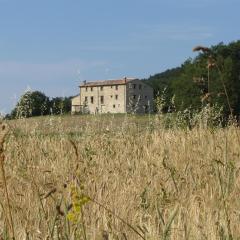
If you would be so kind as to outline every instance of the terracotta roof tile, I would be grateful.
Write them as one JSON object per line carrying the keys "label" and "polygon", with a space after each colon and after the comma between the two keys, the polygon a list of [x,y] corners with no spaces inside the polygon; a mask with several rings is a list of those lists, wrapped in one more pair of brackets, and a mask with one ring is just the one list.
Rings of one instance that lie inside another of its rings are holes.
{"label": "terracotta roof tile", "polygon": [[133,80],[136,80],[136,78],[126,78],[126,79],[110,80],[99,81],[89,82],[83,83],[79,86],[81,87],[96,86],[101,86],[116,85],[122,85],[129,82]]}

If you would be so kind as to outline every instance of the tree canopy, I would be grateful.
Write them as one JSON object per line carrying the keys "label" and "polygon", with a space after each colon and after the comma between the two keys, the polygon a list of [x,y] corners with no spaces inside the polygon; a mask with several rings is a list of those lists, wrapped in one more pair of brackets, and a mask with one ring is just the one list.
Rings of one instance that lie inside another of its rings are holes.
{"label": "tree canopy", "polygon": [[71,97],[56,97],[50,100],[45,94],[39,91],[26,91],[20,98],[16,106],[13,110],[10,115],[7,116],[7,118],[25,118],[37,116],[41,116],[51,114],[57,115],[58,114],[65,114],[71,111]]}
{"label": "tree canopy", "polygon": [[21,97],[13,111],[12,110],[11,117],[14,118],[19,118],[24,117],[24,118],[49,114],[49,106],[50,102],[48,97],[43,93],[38,91],[26,91]]}
{"label": "tree canopy", "polygon": [[207,51],[201,51],[196,58],[185,61],[180,67],[168,70],[162,73],[151,76],[147,79],[143,79],[150,85],[153,86],[156,94],[166,88],[165,94],[167,95],[167,104],[170,105],[170,99],[175,95],[175,106],[177,111],[187,108],[199,109],[206,104],[216,104],[222,107],[226,116],[232,112],[235,116],[240,114],[240,40],[227,45],[220,43],[207,49]]}

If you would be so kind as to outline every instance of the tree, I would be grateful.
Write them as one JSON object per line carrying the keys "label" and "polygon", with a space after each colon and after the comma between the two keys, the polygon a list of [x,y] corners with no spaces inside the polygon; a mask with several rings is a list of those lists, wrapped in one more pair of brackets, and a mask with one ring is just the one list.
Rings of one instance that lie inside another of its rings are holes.
{"label": "tree", "polygon": [[144,83],[145,83],[151,86],[154,90],[154,95],[155,99],[156,99],[163,96],[164,93],[164,105],[161,110],[162,112],[166,112],[170,110],[171,108],[173,95],[172,83],[179,77],[182,72],[182,67],[176,67],[178,68],[169,69],[161,73],[151,76],[147,79],[143,79]]}
{"label": "tree", "polygon": [[175,106],[177,111],[182,110],[183,110],[190,107],[195,109],[201,107],[201,101],[200,96],[204,93],[205,89],[205,83],[200,81],[204,78],[195,78],[195,76],[196,72],[200,72],[201,68],[198,66],[193,65],[192,60],[188,59],[182,66],[183,71],[178,78],[177,78],[172,82],[171,87],[175,97]]}
{"label": "tree", "polygon": [[65,114],[70,112],[71,110],[71,97],[56,97],[51,100],[51,113],[55,115],[61,114]]}
{"label": "tree", "polygon": [[156,74],[144,80],[146,84],[148,84],[154,88],[155,98],[164,91],[166,103],[164,107],[163,112],[171,107],[171,100],[174,96],[176,108],[177,111],[189,108],[197,110],[208,104],[223,108],[223,112],[227,117],[230,113],[238,117],[240,114],[240,40],[227,45],[220,43],[209,48],[200,46],[194,48],[195,51],[200,51],[197,57],[193,59],[188,59],[181,67],[170,69],[162,73]]}
{"label": "tree", "polygon": [[208,75],[208,79],[209,85],[208,89],[209,101],[210,104],[217,104],[223,107],[225,115],[240,115],[239,99],[240,101],[240,41],[236,41],[238,42],[233,42],[227,45],[221,43],[217,45],[210,48],[206,48],[202,47],[198,48],[203,52],[196,58],[203,62],[207,63]]}
{"label": "tree", "polygon": [[240,115],[240,41],[238,41],[225,45],[221,43],[210,48],[199,46],[193,49],[201,52],[195,59],[185,62],[182,66],[182,72],[176,79],[172,81],[172,91],[176,98],[177,110],[181,110],[184,108],[189,108],[198,109],[207,104],[218,106],[223,108],[223,112],[225,116],[232,115]]}
{"label": "tree", "polygon": [[15,108],[13,110],[11,114],[11,118],[26,118],[34,116],[39,116],[49,114],[49,99],[44,93],[37,91],[26,91],[21,97]]}

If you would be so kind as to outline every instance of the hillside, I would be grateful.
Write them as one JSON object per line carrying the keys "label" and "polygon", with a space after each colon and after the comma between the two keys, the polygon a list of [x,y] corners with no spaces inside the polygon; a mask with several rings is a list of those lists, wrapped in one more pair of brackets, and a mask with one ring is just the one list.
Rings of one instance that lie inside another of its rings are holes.
{"label": "hillside", "polygon": [[158,74],[154,75],[142,80],[154,88],[155,96],[162,92],[166,87],[165,96],[168,105],[170,104],[169,100],[174,96],[175,102],[175,108],[177,111],[189,108],[197,110],[208,104],[216,106],[220,109],[223,108],[223,112],[227,115],[240,115],[240,41],[236,41],[228,44],[220,43],[209,48],[198,46],[193,50],[200,52],[196,58],[186,60],[180,67],[174,68]]}
{"label": "hillside", "polygon": [[181,67],[177,67],[175,68],[169,69],[161,73],[158,73],[154,75],[150,75],[150,77],[146,79],[143,79],[143,81],[153,87],[155,95],[159,92],[161,93],[165,88],[169,89],[169,90],[171,89],[171,85],[174,80],[181,75],[182,71],[182,69]]}

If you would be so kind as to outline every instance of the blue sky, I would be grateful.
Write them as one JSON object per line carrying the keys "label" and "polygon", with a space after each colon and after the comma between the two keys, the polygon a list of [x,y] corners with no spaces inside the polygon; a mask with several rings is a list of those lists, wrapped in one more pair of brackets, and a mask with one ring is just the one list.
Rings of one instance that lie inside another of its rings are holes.
{"label": "blue sky", "polygon": [[0,0],[0,112],[9,112],[14,106],[18,98],[26,89],[39,90],[50,96],[70,96],[78,93],[78,84],[84,80],[111,79],[125,76],[143,78],[179,65],[188,58],[195,56],[191,49],[195,46],[200,44],[208,46],[221,42],[228,43],[239,39],[240,5],[240,0],[91,0]]}

